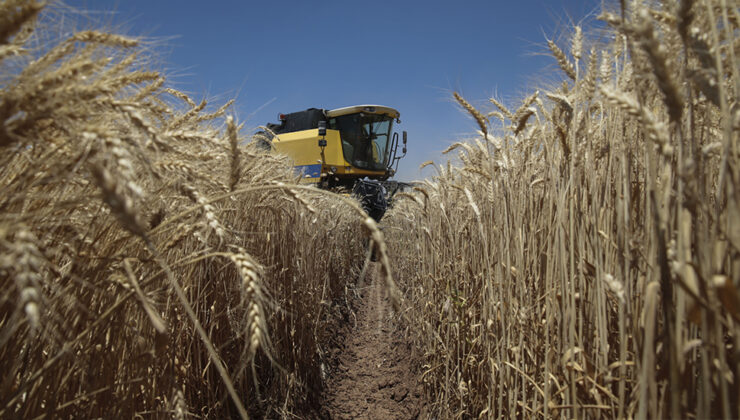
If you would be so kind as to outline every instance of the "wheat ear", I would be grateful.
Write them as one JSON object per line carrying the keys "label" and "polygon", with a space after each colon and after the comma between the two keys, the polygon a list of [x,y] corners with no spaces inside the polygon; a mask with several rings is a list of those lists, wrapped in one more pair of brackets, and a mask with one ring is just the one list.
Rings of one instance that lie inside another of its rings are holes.
{"label": "wheat ear", "polygon": [[240,179],[241,165],[240,148],[239,148],[237,127],[232,116],[227,117],[227,131],[230,147],[231,164],[230,179],[230,191],[234,191]]}
{"label": "wheat ear", "polygon": [[556,59],[560,67],[569,78],[575,81],[576,79],[576,74],[574,65],[570,62],[565,54],[552,40],[548,40],[548,45],[553,55]]}
{"label": "wheat ear", "polygon": [[484,136],[486,138],[488,133],[487,124],[487,119],[474,107],[468,102],[457,92],[453,92],[453,95],[457,102],[475,119],[479,126]]}

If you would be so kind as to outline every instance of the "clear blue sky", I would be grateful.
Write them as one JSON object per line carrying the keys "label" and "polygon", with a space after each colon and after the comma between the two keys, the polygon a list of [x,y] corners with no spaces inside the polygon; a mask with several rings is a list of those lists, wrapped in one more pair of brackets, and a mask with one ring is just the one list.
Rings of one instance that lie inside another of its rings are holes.
{"label": "clear blue sky", "polygon": [[419,164],[429,159],[441,160],[440,152],[453,142],[470,135],[476,126],[450,99],[454,89],[477,105],[485,105],[492,94],[508,103],[526,95],[533,80],[546,78],[556,69],[553,59],[545,55],[545,37],[555,37],[573,23],[600,11],[601,0],[423,1],[304,1],[110,0],[65,0],[66,4],[78,9],[113,13],[92,13],[92,19],[113,24],[128,33],[160,40],[157,49],[168,70],[170,83],[198,99],[215,96],[220,104],[236,96],[235,110],[248,129],[277,120],[277,114],[316,107],[329,109],[364,103],[388,105],[400,110],[402,123],[395,128],[409,132],[409,156],[400,162],[398,178],[407,181],[431,174],[419,172]]}

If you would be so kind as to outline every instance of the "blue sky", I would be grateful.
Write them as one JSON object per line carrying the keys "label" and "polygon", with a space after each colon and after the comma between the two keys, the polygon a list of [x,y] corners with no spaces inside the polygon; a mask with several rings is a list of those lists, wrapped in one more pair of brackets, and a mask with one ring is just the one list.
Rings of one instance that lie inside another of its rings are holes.
{"label": "blue sky", "polygon": [[195,99],[212,98],[219,104],[236,97],[235,110],[241,121],[246,121],[246,130],[277,120],[278,113],[316,107],[329,109],[364,103],[388,105],[400,110],[402,123],[395,128],[409,132],[409,153],[399,166],[398,179],[409,180],[431,175],[417,167],[428,159],[443,160],[439,153],[451,143],[472,134],[476,126],[455,104],[450,93],[457,90],[475,105],[487,107],[487,98],[493,95],[507,103],[525,96],[537,80],[557,77],[554,60],[545,54],[545,37],[556,38],[576,22],[600,12],[601,0],[427,1],[257,1],[65,0],[66,4],[78,9],[112,13],[91,13],[93,19],[111,24],[129,34],[158,40],[156,49],[168,73],[171,85],[192,95]]}

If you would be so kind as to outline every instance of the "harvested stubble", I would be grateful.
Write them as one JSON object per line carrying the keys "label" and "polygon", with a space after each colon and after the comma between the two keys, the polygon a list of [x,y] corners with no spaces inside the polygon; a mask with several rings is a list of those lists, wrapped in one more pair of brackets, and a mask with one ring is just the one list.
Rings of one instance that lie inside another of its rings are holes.
{"label": "harvested stubble", "polygon": [[[740,194],[739,21],[737,3],[724,0],[685,1],[624,2],[624,16],[603,13],[614,41],[580,57],[590,44],[578,28],[569,55],[552,43],[548,44],[567,79],[559,89],[546,93],[547,103],[536,98],[535,117],[521,122],[500,102],[492,100],[510,124],[504,132],[482,129],[476,142],[456,144],[447,151],[459,150],[460,165],[443,167],[391,210],[387,232],[397,279],[410,307],[411,333],[424,358],[423,380],[442,418],[520,417],[611,418],[736,418],[740,416],[740,295]],[[456,95],[457,101],[481,124],[486,124],[468,103]],[[596,50],[601,49],[601,66],[597,66]]]}
{"label": "harvested stubble", "polygon": [[[0,151],[0,373],[0,418],[134,418],[140,416],[217,418],[285,415],[315,401],[321,386],[320,364],[326,337],[324,315],[334,302],[344,298],[348,279],[356,278],[364,253],[363,235],[368,229],[357,204],[295,185],[289,162],[244,145],[233,118],[222,119],[227,106],[207,115],[205,101],[198,104],[184,94],[166,87],[161,73],[141,70],[146,64],[136,39],[92,31],[73,34],[58,44],[46,45],[35,20],[41,5],[22,0],[0,2]],[[370,232],[381,243],[380,232]]]}

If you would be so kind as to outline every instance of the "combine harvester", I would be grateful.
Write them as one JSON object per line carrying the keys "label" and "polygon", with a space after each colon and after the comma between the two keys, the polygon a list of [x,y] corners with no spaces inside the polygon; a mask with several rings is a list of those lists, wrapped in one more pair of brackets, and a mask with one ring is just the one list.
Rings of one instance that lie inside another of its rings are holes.
{"label": "combine harvester", "polygon": [[274,151],[292,157],[295,169],[302,175],[302,182],[312,183],[321,188],[343,193],[351,193],[358,197],[367,213],[377,221],[381,219],[388,207],[393,195],[408,184],[388,180],[396,173],[398,161],[406,155],[407,133],[402,131],[402,155],[398,155],[399,133],[392,133],[393,122],[400,123],[400,113],[392,108],[376,105],[359,105],[330,110],[312,108],[302,111],[279,115],[280,124],[267,124],[266,130],[256,133],[255,137],[259,144]]}

